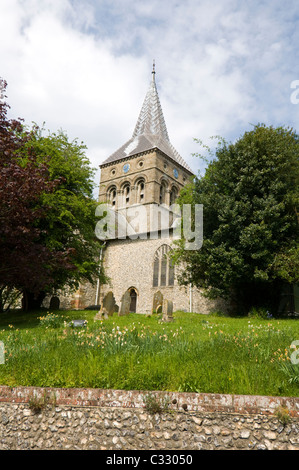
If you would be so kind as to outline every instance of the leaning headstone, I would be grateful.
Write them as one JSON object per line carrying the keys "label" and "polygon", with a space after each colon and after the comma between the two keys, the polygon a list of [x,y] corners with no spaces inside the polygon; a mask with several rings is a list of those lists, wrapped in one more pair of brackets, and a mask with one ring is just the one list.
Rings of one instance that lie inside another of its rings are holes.
{"label": "leaning headstone", "polygon": [[122,297],[121,302],[121,306],[118,316],[121,316],[129,314],[130,308],[131,299],[129,290],[128,292],[127,290]]}
{"label": "leaning headstone", "polygon": [[170,322],[174,321],[173,315],[173,302],[166,299],[163,300],[162,314],[163,312],[162,321],[166,322]]}
{"label": "leaning headstone", "polygon": [[153,304],[152,313],[161,313],[162,309],[163,301],[163,296],[161,292],[159,291],[157,291],[154,295],[153,300]]}
{"label": "leaning headstone", "polygon": [[105,308],[101,308],[97,314],[95,315],[94,320],[97,320],[108,319],[108,315],[109,317],[107,310]]}

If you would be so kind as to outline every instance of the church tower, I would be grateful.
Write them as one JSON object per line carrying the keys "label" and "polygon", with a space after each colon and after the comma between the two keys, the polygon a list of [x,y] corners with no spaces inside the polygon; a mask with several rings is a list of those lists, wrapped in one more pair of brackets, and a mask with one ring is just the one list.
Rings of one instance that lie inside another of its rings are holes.
{"label": "church tower", "polygon": [[110,202],[118,210],[134,204],[155,204],[169,206],[174,203],[179,191],[193,174],[192,171],[175,149],[170,142],[157,90],[155,79],[155,67],[153,67],[152,78],[132,136],[128,141],[101,164],[101,176],[99,196],[99,202]]}
{"label": "church tower", "polygon": [[173,302],[175,309],[182,308],[189,309],[189,298],[177,284],[175,277],[175,269],[167,255],[170,249],[172,238],[171,223],[175,220],[170,215],[170,208],[175,202],[180,190],[193,176],[193,172],[173,146],[170,141],[157,89],[155,78],[156,72],[153,64],[152,78],[131,138],[126,142],[100,165],[101,171],[99,202],[109,203],[117,214],[124,214],[127,223],[128,208],[134,212],[140,205],[147,209],[147,223],[152,210],[157,208],[162,213],[168,213],[170,231],[167,236],[151,237],[145,232],[142,237],[121,239],[114,236],[106,240],[103,259],[105,271],[110,280],[110,284],[100,286],[98,294],[99,303],[102,304],[104,296],[111,291],[121,311],[125,295],[131,295],[129,311],[135,311],[139,313],[150,313],[157,308],[163,297]]}
{"label": "church tower", "polygon": [[[206,313],[218,307],[218,303],[209,301],[203,297],[199,289],[180,286],[177,281],[178,267],[173,265],[169,254],[175,235],[177,213],[174,203],[181,189],[193,176],[193,172],[173,146],[170,141],[159,98],[155,78],[155,66],[153,66],[152,78],[131,138],[126,142],[100,165],[101,173],[99,192],[99,203],[105,203],[106,212],[115,217],[115,226],[126,228],[125,235],[120,237],[119,232],[107,231],[100,257],[108,280],[107,284],[97,283],[96,288],[91,284],[81,285],[74,296],[60,297],[62,308],[72,308],[79,309],[109,305],[113,312],[118,311],[120,315],[132,312],[149,314],[160,309],[164,300],[172,301],[173,311],[179,310]],[[160,218],[157,226],[153,227],[149,222],[157,211]],[[145,224],[140,224],[141,218],[137,216],[137,226],[133,224],[136,214],[145,213]]]}

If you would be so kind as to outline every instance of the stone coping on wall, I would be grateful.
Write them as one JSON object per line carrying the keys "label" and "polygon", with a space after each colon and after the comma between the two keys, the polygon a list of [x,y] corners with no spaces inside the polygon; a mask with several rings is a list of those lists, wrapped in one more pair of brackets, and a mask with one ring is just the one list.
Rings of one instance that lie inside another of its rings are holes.
{"label": "stone coping on wall", "polygon": [[151,394],[162,401],[167,397],[170,409],[185,412],[209,412],[213,413],[218,412],[226,413],[249,414],[274,415],[279,407],[287,408],[290,417],[299,418],[299,398],[295,397],[280,397],[245,395],[212,394],[198,393],[162,392],[158,391],[134,391],[103,389],[75,388],[60,388],[18,387],[0,386],[0,402],[5,403],[29,403],[32,398],[39,399],[46,397],[57,406],[61,405],[72,406],[94,406],[116,408],[145,408],[145,397]]}

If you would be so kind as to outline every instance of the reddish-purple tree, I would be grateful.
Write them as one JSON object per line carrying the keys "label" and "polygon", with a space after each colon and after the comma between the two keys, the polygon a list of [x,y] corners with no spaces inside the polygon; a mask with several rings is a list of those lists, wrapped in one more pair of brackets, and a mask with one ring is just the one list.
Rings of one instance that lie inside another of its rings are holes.
{"label": "reddish-purple tree", "polygon": [[1,300],[1,293],[5,289],[17,289],[24,293],[24,308],[28,307],[28,292],[32,295],[38,295],[49,285],[53,282],[52,273],[60,267],[68,267],[68,253],[50,250],[42,243],[43,235],[39,222],[47,215],[47,207],[43,207],[39,202],[41,194],[53,191],[58,181],[50,181],[47,165],[38,163],[34,150],[30,145],[31,133],[25,130],[21,120],[8,120],[7,115],[8,105],[5,101],[6,82],[0,79],[0,218],[0,312],[3,307]]}

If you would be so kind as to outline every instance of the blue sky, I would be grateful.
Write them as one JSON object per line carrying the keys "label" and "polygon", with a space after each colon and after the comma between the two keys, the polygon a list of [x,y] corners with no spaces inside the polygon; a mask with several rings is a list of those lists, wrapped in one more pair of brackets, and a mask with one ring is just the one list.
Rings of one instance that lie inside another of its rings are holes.
{"label": "blue sky", "polygon": [[24,118],[27,123],[35,122],[54,132],[61,128],[65,130],[71,139],[77,138],[88,146],[87,155],[95,168],[131,137],[151,78],[152,63],[155,58],[157,86],[171,142],[196,173],[201,169],[201,161],[191,155],[201,150],[194,137],[209,145],[211,136],[219,135],[232,142],[259,122],[275,126],[286,125],[299,130],[299,105],[291,102],[292,93],[296,92],[290,85],[299,78],[299,1],[211,0],[158,0],[0,0],[0,76],[8,81],[7,93],[11,116]]}

